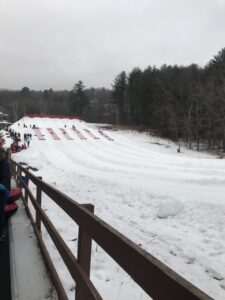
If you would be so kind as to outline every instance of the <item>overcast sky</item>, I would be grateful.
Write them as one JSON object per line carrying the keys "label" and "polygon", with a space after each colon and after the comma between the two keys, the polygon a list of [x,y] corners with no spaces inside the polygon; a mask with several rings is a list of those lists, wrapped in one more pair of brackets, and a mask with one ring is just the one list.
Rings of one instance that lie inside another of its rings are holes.
{"label": "overcast sky", "polygon": [[170,64],[186,65],[193,63],[204,65],[225,46],[225,0],[0,0],[0,88],[20,89],[24,86],[34,89],[71,89],[75,82],[82,80],[86,87],[110,87],[115,76],[123,70],[129,73],[133,68],[138,66],[143,69],[149,65],[160,66],[165,63]]}

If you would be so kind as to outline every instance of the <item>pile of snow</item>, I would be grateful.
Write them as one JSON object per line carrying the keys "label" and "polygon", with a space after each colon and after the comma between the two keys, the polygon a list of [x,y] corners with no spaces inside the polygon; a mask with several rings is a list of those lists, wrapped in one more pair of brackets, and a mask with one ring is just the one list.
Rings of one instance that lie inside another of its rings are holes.
{"label": "pile of snow", "polygon": [[[177,153],[177,145],[169,141],[130,131],[120,131],[104,130],[114,141],[109,141],[100,135],[96,126],[78,120],[38,118],[31,119],[27,117],[13,124],[12,128],[22,134],[26,132],[35,134],[30,125],[34,124],[39,127],[45,137],[45,141],[40,141],[34,134],[29,149],[13,155],[15,161],[25,162],[39,170],[36,174],[52,185],[80,203],[92,203],[95,207],[95,214],[173,269],[181,275],[217,300],[225,299],[225,270],[224,266],[225,256],[225,160],[219,160],[209,155],[182,149],[182,153]],[[100,247],[93,243],[92,254],[91,279],[96,286],[103,298],[111,300],[150,299]],[[48,197],[43,196],[43,207],[51,220],[70,248],[74,252],[77,246],[77,227]],[[45,231],[43,231],[43,236],[70,299],[74,299],[74,283]],[[73,125],[88,137],[82,141],[72,130]],[[53,128],[61,140],[54,141],[46,128]],[[64,128],[74,140],[66,140],[59,128]],[[84,129],[92,131],[99,139],[94,139],[87,135]]]}
{"label": "pile of snow", "polygon": [[177,200],[172,199],[168,199],[166,200],[162,200],[160,203],[158,214],[157,213],[158,218],[164,218],[173,217],[179,214],[183,207],[183,204]]}

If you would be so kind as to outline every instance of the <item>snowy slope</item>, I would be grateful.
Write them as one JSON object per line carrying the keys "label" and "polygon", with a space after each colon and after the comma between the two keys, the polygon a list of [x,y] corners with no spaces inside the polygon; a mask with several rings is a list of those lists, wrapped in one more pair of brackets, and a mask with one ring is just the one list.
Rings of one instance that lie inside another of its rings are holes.
{"label": "snowy slope", "polygon": [[[104,131],[114,141],[109,141],[100,134],[94,124],[89,124],[76,120],[63,119],[31,118],[25,117],[10,127],[18,132],[34,134],[34,130],[30,128],[30,124],[38,126],[44,136],[45,140],[38,140],[37,136],[33,136],[29,149],[13,155],[14,160],[26,162],[39,170],[36,174],[80,203],[93,203],[95,207],[95,213],[132,240],[164,262],[188,280],[216,299],[225,299],[225,199],[225,161],[211,156],[182,149],[183,153],[177,154],[175,145],[167,141],[128,131]],[[103,298],[113,300],[150,299],[97,245],[93,244],[93,250],[91,277]],[[45,197],[44,206],[51,219],[73,251],[76,247],[77,227],[52,203]],[[74,284],[56,252],[46,233],[45,235],[46,242],[69,295],[70,299],[74,299]],[[82,141],[77,134],[71,129],[73,124],[87,139]],[[52,128],[61,140],[54,140],[46,128]],[[64,129],[73,140],[67,140],[60,127]],[[90,130],[98,139],[91,137],[85,129]],[[23,124],[27,124],[27,128],[23,128]]]}

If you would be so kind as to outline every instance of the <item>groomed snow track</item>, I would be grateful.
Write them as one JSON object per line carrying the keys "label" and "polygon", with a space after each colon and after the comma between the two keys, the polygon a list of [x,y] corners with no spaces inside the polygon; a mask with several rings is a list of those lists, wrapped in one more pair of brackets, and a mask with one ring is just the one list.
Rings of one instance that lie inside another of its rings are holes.
{"label": "groomed snow track", "polygon": [[[224,217],[225,213],[225,161],[206,154],[189,151],[182,147],[181,153],[177,154],[177,146],[170,142],[154,137],[129,131],[113,131],[105,129],[105,125],[89,124],[78,119],[56,118],[25,117],[11,127],[22,134],[26,132],[34,133],[30,126],[34,124],[39,127],[42,135],[46,140],[39,140],[37,136],[32,137],[30,148],[14,155],[14,160],[26,162],[39,169],[37,175],[81,203],[94,203],[96,214],[136,243],[168,265],[174,270],[215,299],[224,300],[225,273],[224,269],[225,253]],[[145,294],[126,277],[100,249],[94,246],[92,262],[93,268],[92,279],[99,288],[104,298],[112,300],[149,299]],[[58,228],[68,242],[68,246],[74,249],[76,241],[72,241],[75,237],[68,228],[72,228],[73,224],[66,220],[63,215],[45,198],[44,205],[48,213],[57,224]],[[52,128],[61,139],[54,140],[46,128]],[[64,279],[70,291],[70,278],[63,270]],[[85,129],[92,131],[99,140],[89,136]],[[67,139],[60,128],[64,128],[72,140]],[[78,130],[86,139],[81,139],[74,130]],[[113,140],[109,140],[101,134],[102,131]],[[55,257],[56,265],[60,270],[60,264]],[[27,128],[22,127],[25,123]]]}

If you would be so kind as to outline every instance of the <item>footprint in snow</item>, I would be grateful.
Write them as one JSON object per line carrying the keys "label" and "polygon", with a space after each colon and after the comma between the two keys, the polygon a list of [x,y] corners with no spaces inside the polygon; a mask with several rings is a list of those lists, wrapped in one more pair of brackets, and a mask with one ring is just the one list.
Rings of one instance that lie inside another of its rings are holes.
{"label": "footprint in snow", "polygon": [[170,253],[170,254],[174,256],[177,256],[177,253],[173,250],[172,250],[168,252]]}
{"label": "footprint in snow", "polygon": [[223,251],[218,251],[216,252],[212,252],[208,254],[212,257],[214,257],[219,256],[224,254],[225,252]]}
{"label": "footprint in snow", "polygon": [[185,263],[188,264],[194,264],[194,263],[196,260],[196,258],[192,257],[186,257],[185,259]]}
{"label": "footprint in snow", "polygon": [[216,280],[220,281],[224,279],[220,274],[213,269],[209,267],[207,268],[206,268],[205,272],[209,274],[210,276],[211,277]]}

